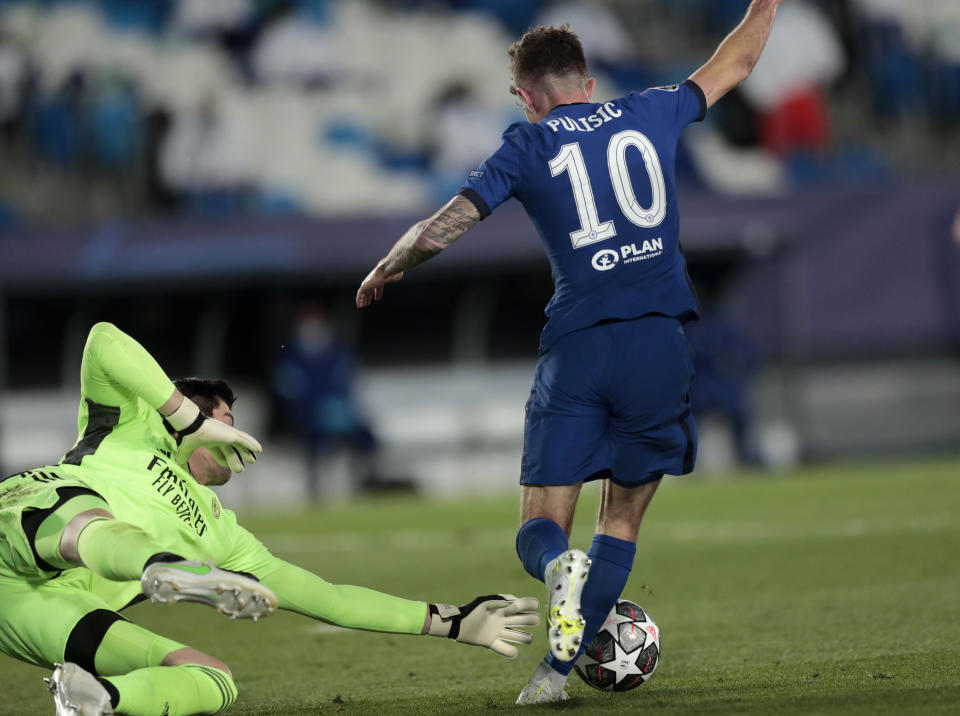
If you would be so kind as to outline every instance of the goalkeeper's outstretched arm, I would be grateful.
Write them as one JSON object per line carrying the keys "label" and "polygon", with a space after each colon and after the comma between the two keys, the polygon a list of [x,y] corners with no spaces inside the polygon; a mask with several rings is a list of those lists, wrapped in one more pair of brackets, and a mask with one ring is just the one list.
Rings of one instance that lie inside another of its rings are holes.
{"label": "goalkeeper's outstretched arm", "polygon": [[506,658],[514,658],[517,654],[515,643],[530,644],[533,636],[519,628],[536,626],[539,622],[538,601],[533,598],[517,598],[510,595],[481,596],[461,607],[409,600],[357,586],[330,584],[315,574],[282,560],[275,558],[255,573],[263,585],[272,590],[278,599],[279,607],[332,624],[353,629],[406,634],[427,634],[485,647]]}

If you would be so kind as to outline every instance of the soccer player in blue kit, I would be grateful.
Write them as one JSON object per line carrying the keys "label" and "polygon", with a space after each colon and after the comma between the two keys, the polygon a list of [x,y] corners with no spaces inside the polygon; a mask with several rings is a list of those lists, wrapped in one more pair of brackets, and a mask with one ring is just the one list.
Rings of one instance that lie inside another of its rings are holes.
{"label": "soccer player in blue kit", "polygon": [[[601,103],[591,100],[595,81],[588,76],[580,40],[567,28],[539,27],[529,31],[509,48],[514,93],[520,97],[528,122],[508,126],[499,148],[469,175],[459,193],[435,215],[412,226],[362,282],[356,300],[360,309],[381,298],[386,284],[402,279],[403,272],[438,254],[510,197],[519,199],[536,227],[551,264],[555,293],[549,303],[532,390],[527,405],[521,473],[521,523],[515,546],[525,569],[548,586],[547,632],[550,651],[519,696],[518,704],[566,700],[564,685],[577,656],[596,634],[627,582],[635,557],[635,544],[642,517],[664,474],[688,474],[695,468],[696,433],[688,402],[693,365],[682,323],[697,317],[697,306],[680,245],[674,158],[679,135],[689,123],[703,119],[707,109],[748,76],[766,45],[780,0],[753,0],[740,24],[724,39],[711,59],[681,85],[649,89]],[[569,548],[568,539],[578,495],[585,480],[602,480],[601,502],[594,539],[588,553]]]}

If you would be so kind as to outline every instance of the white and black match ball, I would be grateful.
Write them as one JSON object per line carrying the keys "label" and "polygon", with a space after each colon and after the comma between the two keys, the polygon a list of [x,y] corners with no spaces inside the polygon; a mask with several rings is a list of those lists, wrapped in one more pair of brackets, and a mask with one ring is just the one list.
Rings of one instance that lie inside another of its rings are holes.
{"label": "white and black match ball", "polygon": [[636,603],[620,599],[616,604],[597,634],[575,664],[576,673],[589,685],[597,689],[607,691],[628,691],[640,686],[648,680],[658,665],[660,654],[660,630],[647,612]]}

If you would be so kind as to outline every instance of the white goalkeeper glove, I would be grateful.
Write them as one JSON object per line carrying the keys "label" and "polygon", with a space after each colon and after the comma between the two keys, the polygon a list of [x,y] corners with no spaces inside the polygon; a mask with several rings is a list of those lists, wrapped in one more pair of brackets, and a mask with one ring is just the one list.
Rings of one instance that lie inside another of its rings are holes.
{"label": "white goalkeeper glove", "polygon": [[198,447],[204,447],[209,450],[217,463],[236,473],[244,472],[245,464],[252,464],[263,450],[258,441],[251,436],[221,421],[208,418],[200,413],[198,406],[190,398],[184,397],[181,405],[165,419],[177,433],[177,462],[184,466],[192,454]]}
{"label": "white goalkeeper glove", "polygon": [[506,658],[513,659],[518,655],[518,648],[509,642],[528,644],[532,642],[533,635],[515,627],[536,627],[539,623],[539,601],[531,597],[517,599],[512,595],[489,595],[478,597],[466,605],[458,607],[446,604],[429,604],[431,621],[428,633],[433,636],[448,637],[462,643],[483,646]]}

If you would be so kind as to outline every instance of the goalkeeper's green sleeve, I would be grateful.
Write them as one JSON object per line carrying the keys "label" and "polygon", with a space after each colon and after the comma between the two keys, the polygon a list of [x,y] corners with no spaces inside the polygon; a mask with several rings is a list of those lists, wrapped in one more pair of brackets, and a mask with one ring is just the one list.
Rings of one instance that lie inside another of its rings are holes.
{"label": "goalkeeper's green sleeve", "polygon": [[361,587],[346,585],[332,585],[313,573],[277,558],[263,575],[258,573],[261,583],[270,588],[278,598],[280,608],[294,611],[310,617],[343,627],[382,632],[420,634],[425,622],[428,608],[426,603],[404,599]]}
{"label": "goalkeeper's green sleeve", "polygon": [[108,405],[119,405],[138,396],[155,409],[163,405],[174,392],[174,385],[151,355],[135,340],[110,323],[100,322],[92,327],[85,346],[81,368],[81,385],[83,393],[93,401]]}

